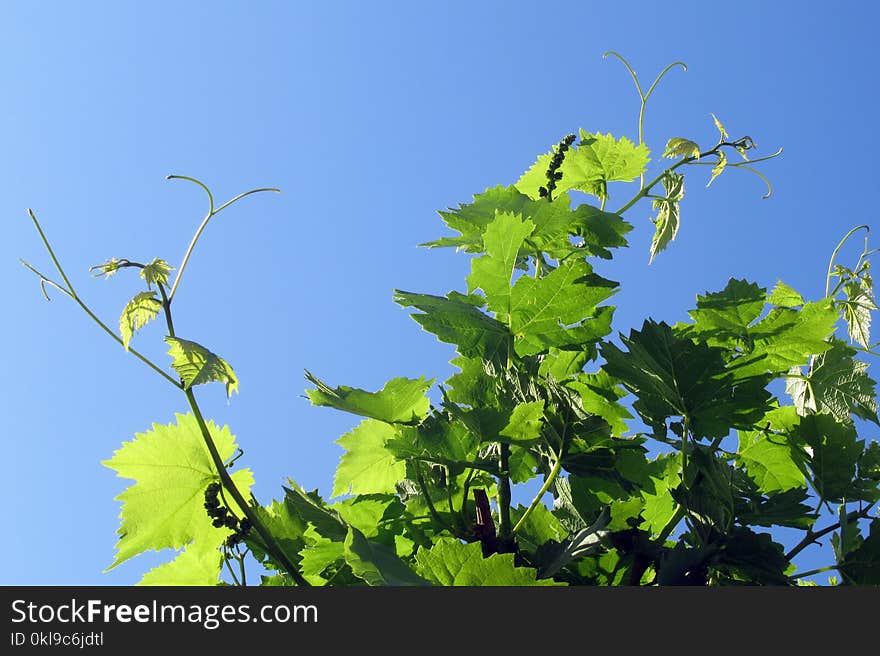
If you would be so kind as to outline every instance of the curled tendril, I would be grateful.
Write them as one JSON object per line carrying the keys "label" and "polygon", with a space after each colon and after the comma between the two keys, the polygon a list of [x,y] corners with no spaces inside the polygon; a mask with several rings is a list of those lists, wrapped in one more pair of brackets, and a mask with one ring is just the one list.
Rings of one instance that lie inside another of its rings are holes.
{"label": "curled tendril", "polygon": [[[636,87],[640,100],[640,106],[638,122],[638,138],[639,144],[644,144],[644,120],[646,105],[648,100],[663,77],[671,70],[676,67],[681,67],[685,73],[688,69],[686,64],[680,61],[676,61],[666,66],[657,76],[649,88],[647,92],[643,92],[637,75],[627,60],[616,51],[610,50],[603,53],[603,59],[605,59],[610,55],[618,59],[625,67],[630,74]],[[644,185],[644,173],[640,178],[641,184]]]}
{"label": "curled tendril", "polygon": [[216,208],[215,207],[213,195],[207,185],[195,178],[181,175],[167,175],[166,180],[180,179],[194,183],[203,189],[208,196],[209,204],[209,209],[194,235],[186,251],[168,296],[168,303],[172,301],[180,282],[189,259],[198,240],[211,218],[229,206],[246,196],[257,193],[270,191],[280,193],[278,188],[261,188],[253,189],[238,195]]}

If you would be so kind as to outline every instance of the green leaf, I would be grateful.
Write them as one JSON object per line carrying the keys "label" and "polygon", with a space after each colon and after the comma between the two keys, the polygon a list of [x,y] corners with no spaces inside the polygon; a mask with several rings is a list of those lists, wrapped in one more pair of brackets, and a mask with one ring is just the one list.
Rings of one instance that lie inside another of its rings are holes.
{"label": "green leaf", "polygon": [[583,373],[578,375],[577,380],[568,382],[566,386],[578,392],[581,398],[582,406],[585,411],[600,417],[608,423],[612,430],[612,435],[619,437],[626,433],[627,427],[624,420],[633,418],[632,414],[617,401],[628,393],[603,369],[596,373],[588,374]]}
{"label": "green leaf", "polygon": [[[176,414],[177,424],[162,425],[154,424],[151,431],[136,434],[135,438],[116,451],[111,459],[103,461],[103,465],[117,472],[117,476],[136,481],[115,498],[123,503],[116,558],[108,570],[147,550],[178,549],[195,540],[198,545],[190,557],[195,558],[207,551],[209,543],[218,546],[229,533],[228,529],[215,529],[204,507],[204,493],[208,484],[218,480],[213,464],[194,415]],[[209,421],[207,426],[224,462],[235,454],[237,447],[228,427],[219,428]],[[250,470],[244,469],[231,473],[232,479],[245,496],[253,483]],[[236,505],[232,510],[242,514]]]}
{"label": "green leaf", "polygon": [[332,388],[306,370],[306,379],[316,386],[317,390],[307,390],[307,395],[313,404],[319,406],[328,406],[343,411],[389,423],[417,424],[427,415],[430,403],[426,393],[434,381],[421,377],[419,379],[395,378],[391,380],[378,392],[368,392],[361,389],[344,386]]}
{"label": "green leaf", "polygon": [[480,542],[464,544],[453,538],[440,537],[430,549],[420,548],[416,555],[416,571],[428,580],[443,586],[511,586],[566,585],[549,579],[537,579],[537,570],[530,568],[514,566],[514,554],[494,554],[487,558],[483,557]]}
{"label": "green leaf", "polygon": [[731,278],[723,291],[697,296],[697,309],[688,312],[694,323],[692,331],[702,335],[708,333],[718,339],[729,337],[740,339],[748,335],[749,327],[762,313],[766,297],[766,289],[745,280],[739,280]]}
{"label": "green leaf", "polygon": [[213,586],[218,585],[222,566],[222,556],[217,544],[212,544],[211,539],[191,542],[171,561],[150,569],[141,579],[137,585],[142,586]]}
{"label": "green leaf", "polygon": [[[619,181],[631,181],[643,174],[649,161],[649,152],[646,146],[635,144],[627,138],[616,139],[610,134],[604,135],[600,133],[590,134],[581,129],[580,134],[581,142],[568,150],[560,168],[562,179],[557,182],[556,193],[560,195],[570,189],[582,191],[602,198],[607,196],[606,186],[608,182]],[[515,187],[521,192],[536,200],[540,198],[538,189],[546,183],[546,176],[553,154],[553,150],[538,157],[537,161],[520,178]]]}
{"label": "green leaf", "polygon": [[582,371],[587,362],[595,358],[595,348],[588,344],[587,348],[579,349],[565,350],[552,347],[548,349],[548,353],[541,359],[538,375],[544,378],[552,377],[555,381],[562,381]]}
{"label": "green leaf", "polygon": [[533,444],[539,440],[543,426],[544,406],[544,400],[517,404],[512,411],[509,422],[499,433],[498,437],[500,441],[523,446]]}
{"label": "green leaf", "polygon": [[840,565],[840,569],[850,582],[856,585],[880,585],[880,518],[871,520],[868,537],[857,548],[849,552]]}
{"label": "green leaf", "polygon": [[394,436],[386,440],[385,449],[400,460],[415,458],[442,464],[465,464],[475,455],[479,447],[479,440],[465,424],[459,421],[449,421],[444,417],[431,416],[418,427],[398,427]]}
{"label": "green leaf", "polygon": [[535,355],[551,348],[597,341],[610,331],[612,308],[597,308],[598,304],[616,293],[617,284],[594,275],[589,265],[581,260],[560,266],[541,279],[523,275],[516,281],[511,292],[510,330],[514,337],[514,348],[520,356]]}
{"label": "green leaf", "polygon": [[391,548],[367,539],[362,532],[350,526],[344,544],[344,557],[356,576],[362,579],[370,586],[417,586],[430,585],[430,582],[424,579],[413,571],[405,562],[401,560]]}
{"label": "green leaf", "polygon": [[167,286],[169,274],[173,268],[165,261],[155,257],[151,263],[143,267],[140,271],[140,277],[146,281],[148,288],[151,288],[153,284]]}
{"label": "green leaf", "polygon": [[666,172],[662,180],[667,196],[663,199],[654,199],[653,208],[658,211],[657,215],[653,220],[656,227],[650,249],[650,258],[649,263],[674,240],[677,235],[680,224],[680,215],[679,204],[684,195],[684,176],[673,172]]}
{"label": "green leaf", "polygon": [[725,369],[724,350],[677,337],[667,324],[646,320],[641,331],[632,330],[629,337],[621,336],[621,340],[628,349],[628,354],[609,342],[602,346],[602,356],[607,360],[603,368],[613,377],[617,377],[626,388],[639,398],[632,406],[649,425],[665,433],[665,420],[670,417],[687,417],[695,437],[725,437],[731,428],[748,429],[769,410],[767,402],[771,395],[764,389],[767,378],[738,379]]}
{"label": "green leaf", "polygon": [[857,466],[864,449],[864,443],[858,440],[856,430],[852,423],[841,423],[830,414],[811,414],[802,418],[798,428],[798,435],[809,446],[810,456],[810,468],[813,474],[813,485],[823,500],[839,502],[845,497],[853,496],[853,481],[857,472]]}
{"label": "green leaf", "polygon": [[801,487],[805,484],[805,477],[801,467],[804,458],[786,442],[784,437],[770,433],[739,431],[738,461],[747,469],[749,475],[757,484],[760,491],[764,493],[780,492]]}
{"label": "green leaf", "polygon": [[791,563],[785,558],[783,546],[774,541],[769,534],[755,532],[746,527],[735,526],[724,543],[724,547],[719,552],[715,568],[732,576],[736,580],[753,585],[789,585],[790,582],[786,575],[786,570]]}
{"label": "green leaf", "polygon": [[470,294],[479,288],[485,293],[488,310],[495,312],[498,320],[505,321],[510,311],[511,283],[519,251],[524,241],[534,230],[535,225],[528,221],[523,221],[519,216],[508,213],[499,213],[487,227],[484,234],[484,244],[487,255],[473,259],[471,273],[467,279]]}
{"label": "green leaf", "polygon": [[678,158],[686,158],[699,159],[700,155],[700,148],[695,142],[681,137],[674,137],[668,140],[662,157],[671,159]]}
{"label": "green leaf", "polygon": [[330,508],[338,513],[349,526],[357,529],[363,533],[365,537],[386,543],[390,547],[390,541],[384,538],[388,537],[388,527],[400,520],[405,511],[405,507],[395,494],[363,494],[336,502]]}
{"label": "green leaf", "polygon": [[124,347],[127,351],[134,332],[138,330],[157,317],[158,313],[162,310],[162,302],[156,298],[156,292],[149,291],[139,293],[128,302],[121,315],[119,323],[120,332]]}
{"label": "green leaf", "polygon": [[486,315],[472,304],[455,299],[395,290],[395,301],[403,307],[414,307],[422,312],[412,316],[425,330],[437,336],[440,341],[457,345],[458,351],[462,356],[490,361],[494,361],[507,354],[511,336],[506,325]]}
{"label": "green leaf", "polygon": [[[610,259],[611,255],[609,249],[628,245],[624,237],[633,227],[619,216],[582,203],[573,209],[565,202],[548,202],[544,199],[533,200],[512,186],[497,186],[475,196],[473,203],[461,205],[456,209],[440,213],[447,226],[460,234],[458,236],[442,238],[422,245],[429,247],[452,247],[470,253],[481,253],[485,251],[483,236],[487,226],[495,220],[496,214],[507,213],[518,215],[534,224],[535,228],[529,239],[534,248],[544,252],[553,259],[560,259],[580,249],[584,254]],[[581,237],[581,244],[572,245],[571,236]],[[524,257],[522,253],[516,267],[525,268]]]}
{"label": "green leaf", "polygon": [[877,413],[878,406],[875,396],[875,383],[866,373],[868,363],[855,359],[856,351],[841,341],[836,339],[831,341],[831,348],[815,358],[807,376],[788,378],[786,389],[795,401],[799,413],[803,415],[809,412],[827,412],[835,416],[840,422],[849,422],[851,414],[879,424]]}
{"label": "green leaf", "polygon": [[394,426],[384,422],[372,419],[366,419],[350,432],[344,435],[336,442],[346,450],[341,458],[334,477],[332,496],[394,492],[396,483],[406,476],[406,463],[399,460],[385,446],[385,441],[394,437],[396,433]]}
{"label": "green leaf", "polygon": [[846,299],[840,302],[843,308],[844,316],[848,329],[850,340],[866,348],[870,348],[870,328],[872,316],[871,312],[878,309],[870,289],[855,281],[850,281],[843,286],[846,294]]}
{"label": "green leaf", "polygon": [[749,328],[749,338],[752,342],[751,352],[740,362],[737,371],[740,377],[765,373],[777,375],[787,372],[794,365],[804,365],[812,356],[825,352],[831,346],[826,340],[833,334],[839,315],[829,301],[805,303],[802,309],[774,308],[761,320]]}
{"label": "green leaf", "polygon": [[285,492],[284,507],[285,513],[297,518],[302,522],[312,525],[317,532],[324,537],[336,541],[343,541],[347,533],[347,525],[336,511],[329,508],[315,491],[307,492],[293,480],[288,479],[288,485],[283,488]]}
{"label": "green leaf", "polygon": [[768,297],[768,302],[779,307],[794,308],[804,305],[805,301],[799,293],[779,279],[776,285]]}
{"label": "green leaf", "polygon": [[717,158],[711,172],[711,176],[706,186],[708,188],[717,177],[723,173],[726,168],[728,161],[726,155],[723,151],[719,151],[716,156]]}
{"label": "green leaf", "polygon": [[215,381],[226,383],[227,398],[238,389],[238,380],[233,370],[224,360],[196,342],[168,336],[164,339],[171,347],[168,353],[173,359],[172,366],[180,377],[184,385],[184,389],[188,389],[193,386]]}
{"label": "green leaf", "polygon": [[344,559],[344,543],[340,541],[333,541],[316,534],[315,533],[314,542],[300,551],[301,560],[299,564],[302,575],[313,585],[325,585],[326,581],[322,576],[324,570]]}

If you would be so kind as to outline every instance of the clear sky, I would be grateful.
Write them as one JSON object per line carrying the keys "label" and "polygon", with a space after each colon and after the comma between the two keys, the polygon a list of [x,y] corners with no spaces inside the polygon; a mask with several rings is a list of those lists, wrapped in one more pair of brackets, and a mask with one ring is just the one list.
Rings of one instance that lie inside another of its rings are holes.
{"label": "clear sky", "polygon": [[[240,393],[227,403],[221,384],[198,390],[205,414],[234,432],[257,479],[255,493],[264,503],[279,495],[286,476],[328,495],[341,449],[333,442],[357,423],[356,417],[308,404],[304,368],[331,383],[377,389],[394,376],[447,378],[452,349],[421,330],[391,298],[394,287],[435,294],[463,288],[470,261],[465,255],[416,245],[447,234],[436,211],[465,202],[490,186],[513,183],[541,152],[578,127],[636,138],[638,101],[629,76],[619,62],[601,57],[609,48],[624,54],[647,83],[667,64],[682,59],[690,70],[672,70],[649,102],[644,135],[656,162],[668,136],[681,136],[714,145],[713,111],[734,136],[753,136],[762,156],[783,147],[785,154],[762,167],[776,189],[769,200],[759,178],[730,170],[706,190],[702,170],[691,171],[678,239],[649,266],[650,205],[631,211],[631,246],[598,272],[622,283],[614,327],[624,333],[648,316],[671,323],[685,318],[698,293],[720,290],[732,275],[771,287],[780,277],[812,301],[822,296],[829,253],[849,227],[877,223],[871,199],[876,189],[877,3],[763,2],[367,2],[154,2],[3,2],[0,24],[0,185],[0,275],[6,318],[0,325],[2,493],[7,502],[1,584],[129,585],[167,555],[139,557],[103,575],[113,558],[120,505],[113,498],[128,484],[101,465],[122,442],[187,410],[184,397],[102,333],[75,305],[56,292],[48,304],[19,256],[50,272],[50,263],[25,212],[33,207],[78,291],[111,326],[138,286],[134,275],[95,280],[87,268],[115,256],[144,261],[160,256],[176,267],[205,209],[205,196],[191,183],[164,180],[167,173],[194,176],[209,184],[219,202],[253,187],[278,186],[283,193],[253,196],[221,214],[205,233],[176,298],[177,332],[225,356],[241,378]],[[134,344],[159,362],[168,362],[159,322],[136,335]]]}

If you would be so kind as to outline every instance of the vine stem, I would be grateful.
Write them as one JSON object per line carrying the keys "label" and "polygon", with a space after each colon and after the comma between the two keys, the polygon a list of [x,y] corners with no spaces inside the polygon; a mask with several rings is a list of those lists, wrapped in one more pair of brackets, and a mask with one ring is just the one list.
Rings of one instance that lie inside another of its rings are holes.
{"label": "vine stem", "polygon": [[842,238],[833,251],[829,261],[826,278],[825,297],[828,298],[830,287],[830,279],[831,279],[834,262],[839,251],[852,235],[859,230],[863,229],[870,233],[870,226],[863,224],[853,228]]}
{"label": "vine stem", "polygon": [[836,566],[831,565],[799,573],[789,576],[789,580],[795,580],[800,579],[817,574],[836,569]]}
{"label": "vine stem", "polygon": [[[841,527],[841,521],[838,521],[816,532],[809,528],[804,538],[784,556],[790,561],[802,551],[822,537]],[[856,520],[866,518],[876,503],[876,502],[858,511],[852,511],[846,515],[846,523],[848,524]]]}
{"label": "vine stem", "polygon": [[[118,343],[124,347],[123,340],[99,318],[78,295],[55,254],[37,218],[32,210],[28,209],[27,211],[35,226],[45,247],[64,282],[66,289],[49,279],[25,261],[21,263],[41,278],[41,280],[48,283],[66,294],[79,305],[82,310],[105,332]],[[161,368],[134,348],[128,347],[128,351],[176,387],[182,388],[181,384]]]}
{"label": "vine stem", "polygon": [[529,506],[512,529],[512,534],[516,534],[528,517],[540,503],[545,493],[547,493],[551,486],[558,476],[562,468],[562,457],[556,459],[556,461],[554,465],[541,488],[532,501]]}
{"label": "vine stem", "polygon": [[[180,383],[196,420],[212,461],[223,486],[237,504],[242,512],[249,520],[253,528],[257,532],[270,553],[299,586],[310,586],[310,584],[300,573],[280,547],[254,510],[254,505],[259,505],[255,498],[251,494],[251,503],[245,500],[243,495],[231,477],[211,435],[191,387],[185,387]],[[175,331],[170,307],[171,299],[165,290],[164,285],[156,283],[162,298],[164,314],[170,337],[175,337]]]}
{"label": "vine stem", "polygon": [[270,191],[280,193],[279,189],[270,187],[253,189],[240,194],[231,199],[215,209],[213,195],[205,184],[195,178],[181,175],[167,175],[166,180],[177,179],[187,180],[194,183],[201,187],[207,194],[209,202],[209,210],[196,231],[185,253],[171,289],[168,296],[170,304],[174,297],[192,253],[198,241],[211,219],[224,209],[242,198],[253,194]]}

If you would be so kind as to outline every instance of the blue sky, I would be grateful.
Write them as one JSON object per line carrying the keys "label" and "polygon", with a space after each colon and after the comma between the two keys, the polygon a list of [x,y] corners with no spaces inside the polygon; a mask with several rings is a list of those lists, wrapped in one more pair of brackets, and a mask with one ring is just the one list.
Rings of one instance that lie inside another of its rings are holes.
{"label": "blue sky", "polygon": [[[876,6],[866,2],[847,2],[831,13],[815,2],[629,2],[622,6],[597,2],[259,2],[118,2],[4,2],[1,29],[0,217],[0,277],[6,310],[0,353],[3,462],[2,493],[8,501],[6,549],[0,584],[129,585],[165,556],[142,556],[102,575],[113,558],[119,507],[113,498],[127,484],[101,465],[124,440],[187,409],[182,395],[107,338],[75,305],[56,293],[48,304],[19,256],[47,271],[52,267],[25,212],[33,207],[79,293],[112,326],[137,285],[132,276],[98,281],[87,268],[114,256],[142,261],[162,256],[176,267],[205,209],[205,196],[193,184],[164,180],[167,173],[194,176],[209,184],[219,202],[253,187],[278,186],[283,193],[252,196],[217,217],[201,241],[176,299],[175,320],[179,335],[199,341],[228,359],[241,379],[240,393],[227,403],[221,385],[198,390],[204,412],[237,435],[263,503],[279,495],[286,476],[328,494],[341,449],[333,442],[357,423],[354,417],[310,405],[303,397],[305,367],[330,383],[377,389],[394,376],[447,378],[453,352],[420,329],[392,299],[393,288],[434,293],[463,288],[470,261],[462,254],[416,246],[447,233],[436,211],[465,202],[491,185],[510,184],[560,137],[579,128],[635,138],[639,101],[621,63],[600,56],[609,48],[624,54],[647,83],[672,60],[686,61],[689,71],[672,70],[649,102],[644,136],[656,158],[671,135],[714,144],[713,111],[735,136],[753,136],[762,155],[784,147],[784,155],[762,167],[775,186],[770,200],[761,181],[741,171],[729,171],[706,191],[704,170],[691,171],[678,239],[649,266],[650,205],[630,211],[631,246],[598,271],[622,283],[614,327],[624,333],[648,316],[671,323],[685,318],[698,293],[721,289],[731,275],[771,287],[779,277],[813,300],[823,295],[828,255],[853,225],[876,223],[870,203],[878,139],[876,128]],[[159,323],[137,334],[134,344],[159,362],[168,361]],[[840,254],[844,262],[858,254],[856,242]]]}

